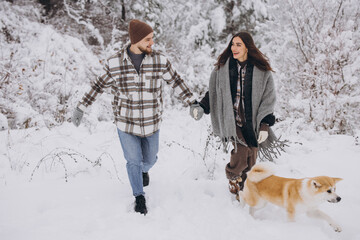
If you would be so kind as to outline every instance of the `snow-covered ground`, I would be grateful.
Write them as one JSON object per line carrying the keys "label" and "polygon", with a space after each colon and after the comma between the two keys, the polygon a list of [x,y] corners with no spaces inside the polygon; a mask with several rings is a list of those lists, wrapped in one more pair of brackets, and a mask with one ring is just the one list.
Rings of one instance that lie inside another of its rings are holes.
{"label": "snow-covered ground", "polygon": [[255,240],[272,239],[283,240],[309,239],[326,240],[330,239],[353,240],[360,238],[356,216],[360,216],[360,176],[359,172],[360,148],[358,140],[349,136],[331,136],[324,133],[304,132],[297,133],[279,124],[276,131],[290,141],[288,150],[277,159],[276,164],[278,175],[297,178],[320,175],[328,175],[345,179],[337,184],[337,192],[342,198],[341,202],[336,204],[324,203],[321,208],[336,220],[343,228],[342,233],[335,233],[327,223],[300,215],[296,222],[287,223],[284,209],[270,205],[256,213],[255,219],[249,215],[247,207],[243,209],[228,191],[224,168],[229,156],[212,147],[207,149],[207,157],[203,159],[208,130],[209,116],[197,122],[188,117],[188,109],[175,109],[166,111],[160,134],[161,145],[158,162],[150,172],[151,184],[145,189],[149,213],[145,217],[133,211],[133,198],[126,174],[125,163],[114,125],[109,122],[100,122],[95,126],[88,128],[83,125],[78,128],[69,123],[53,129],[35,129],[0,131],[0,240],[11,240],[118,239],[147,239],[151,240],[172,239],[200,239],[215,240],[248,239]]}

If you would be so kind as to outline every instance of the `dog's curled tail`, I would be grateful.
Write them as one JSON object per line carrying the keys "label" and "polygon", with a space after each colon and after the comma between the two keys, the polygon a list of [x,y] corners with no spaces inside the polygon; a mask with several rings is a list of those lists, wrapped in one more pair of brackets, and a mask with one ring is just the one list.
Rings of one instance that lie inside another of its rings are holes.
{"label": "dog's curled tail", "polygon": [[269,163],[260,163],[255,165],[254,165],[252,169],[248,172],[248,179],[253,182],[258,182],[274,174],[274,171],[272,167]]}

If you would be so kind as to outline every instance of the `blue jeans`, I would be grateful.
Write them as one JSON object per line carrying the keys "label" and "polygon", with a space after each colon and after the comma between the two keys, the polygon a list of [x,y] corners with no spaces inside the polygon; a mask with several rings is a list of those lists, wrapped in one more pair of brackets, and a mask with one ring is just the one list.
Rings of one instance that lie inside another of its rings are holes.
{"label": "blue jeans", "polygon": [[129,134],[122,131],[118,129],[118,133],[121,144],[123,151],[124,157],[127,162],[126,166],[128,175],[134,196],[144,195],[143,186],[143,181],[142,172],[148,172],[151,168],[157,161],[157,155],[159,148],[159,130],[152,135],[147,137],[141,137]]}

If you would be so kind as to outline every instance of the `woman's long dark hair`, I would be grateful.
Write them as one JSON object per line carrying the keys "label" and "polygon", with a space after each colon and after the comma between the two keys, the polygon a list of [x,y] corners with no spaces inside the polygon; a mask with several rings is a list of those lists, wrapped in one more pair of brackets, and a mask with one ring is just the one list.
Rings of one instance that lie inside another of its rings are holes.
{"label": "woman's long dark hair", "polygon": [[215,65],[218,69],[225,64],[229,57],[231,57],[232,53],[231,48],[233,39],[236,37],[240,37],[243,42],[248,50],[248,62],[254,65],[260,69],[260,70],[267,71],[273,71],[273,70],[270,65],[268,58],[256,47],[252,37],[248,32],[242,32],[237,33],[233,36],[230,42],[227,47],[219,57],[217,62]]}

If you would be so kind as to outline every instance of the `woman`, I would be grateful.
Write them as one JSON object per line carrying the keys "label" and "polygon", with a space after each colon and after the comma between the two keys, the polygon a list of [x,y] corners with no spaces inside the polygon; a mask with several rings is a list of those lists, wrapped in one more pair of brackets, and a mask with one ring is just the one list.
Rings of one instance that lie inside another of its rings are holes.
{"label": "woman", "polygon": [[241,32],[233,36],[227,47],[219,57],[214,69],[211,74],[209,86],[209,90],[199,104],[192,104],[190,114],[198,121],[204,112],[211,115],[212,126],[215,135],[220,137],[226,148],[229,142],[233,143],[234,148],[231,152],[230,162],[226,166],[226,175],[229,180],[229,186],[230,192],[236,194],[243,189],[244,183],[247,177],[246,173],[252,168],[256,161],[259,145],[269,146],[276,138],[269,127],[275,123],[274,108],[276,97],[273,78],[271,72],[273,71],[266,57],[259,50],[255,45],[253,40],[250,34],[246,32]]}

